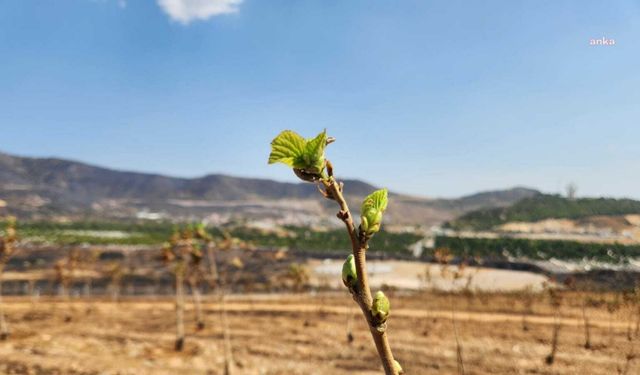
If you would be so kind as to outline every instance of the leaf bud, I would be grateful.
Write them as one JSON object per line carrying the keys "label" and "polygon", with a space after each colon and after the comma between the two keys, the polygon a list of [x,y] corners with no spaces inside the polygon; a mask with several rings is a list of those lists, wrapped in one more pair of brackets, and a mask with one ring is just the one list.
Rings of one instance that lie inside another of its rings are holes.
{"label": "leaf bud", "polygon": [[373,300],[372,307],[372,312],[373,316],[377,319],[380,324],[386,322],[390,312],[390,303],[388,299],[382,291],[378,291],[375,295]]}
{"label": "leaf bud", "polygon": [[365,198],[361,207],[361,223],[360,227],[361,231],[365,233],[366,236],[371,236],[379,231],[382,222],[383,212],[386,210],[388,202],[388,194],[387,189],[382,189],[374,192]]}
{"label": "leaf bud", "polygon": [[345,286],[351,290],[356,288],[358,279],[357,274],[356,268],[355,261],[353,254],[350,254],[345,261],[342,268],[342,280]]}
{"label": "leaf bud", "polygon": [[394,371],[398,374],[403,374],[404,372],[400,364],[397,360],[394,360]]}

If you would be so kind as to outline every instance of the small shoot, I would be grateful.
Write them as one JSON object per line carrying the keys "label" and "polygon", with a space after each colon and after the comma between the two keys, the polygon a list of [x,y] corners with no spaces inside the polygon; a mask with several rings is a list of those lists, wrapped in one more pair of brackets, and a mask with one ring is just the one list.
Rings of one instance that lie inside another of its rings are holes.
{"label": "small shoot", "polygon": [[373,300],[372,311],[373,315],[377,320],[380,324],[384,324],[387,320],[390,313],[390,303],[388,299],[382,291],[378,291],[375,295]]}
{"label": "small shoot", "polygon": [[326,164],[324,153],[327,142],[326,130],[314,138],[310,139],[305,139],[298,134],[289,130],[285,130],[278,135],[271,143],[272,150],[268,160],[269,164],[278,163],[283,163],[293,168],[295,174],[304,181],[315,182],[320,180],[326,176],[324,172]]}
{"label": "small shoot", "polygon": [[361,218],[360,231],[369,238],[379,231],[382,221],[383,214],[387,207],[388,201],[388,194],[387,189],[380,189],[367,196],[364,200],[361,207]]}
{"label": "small shoot", "polygon": [[276,136],[271,143],[271,152],[268,160],[268,164],[281,163],[292,168],[295,175],[304,181],[315,183],[324,197],[337,203],[339,207],[337,217],[344,223],[352,245],[352,254],[346,259],[342,269],[342,281],[349,290],[354,300],[359,306],[368,324],[386,375],[396,375],[400,373],[392,353],[386,332],[386,321],[389,314],[389,302],[382,292],[377,293],[374,298],[371,293],[366,270],[366,251],[373,235],[379,231],[388,202],[388,193],[386,189],[376,191],[366,197],[361,206],[361,223],[357,228],[343,193],[344,184],[335,180],[332,165],[325,157],[325,147],[336,139],[327,136],[326,129],[315,137],[307,139],[290,130],[285,130]]}

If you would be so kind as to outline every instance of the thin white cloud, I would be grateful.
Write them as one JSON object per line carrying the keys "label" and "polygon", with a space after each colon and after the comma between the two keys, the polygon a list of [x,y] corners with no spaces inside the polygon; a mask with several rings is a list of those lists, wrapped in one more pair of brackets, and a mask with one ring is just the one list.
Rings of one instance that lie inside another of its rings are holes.
{"label": "thin white cloud", "polygon": [[173,20],[183,24],[187,24],[195,20],[205,20],[215,16],[235,13],[239,11],[239,6],[243,0],[157,0],[158,4],[169,17]]}

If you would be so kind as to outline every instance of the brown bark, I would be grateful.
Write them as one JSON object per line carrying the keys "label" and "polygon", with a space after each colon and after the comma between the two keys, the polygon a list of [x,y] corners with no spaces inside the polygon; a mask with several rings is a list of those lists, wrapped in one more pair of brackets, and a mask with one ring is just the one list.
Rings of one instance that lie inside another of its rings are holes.
{"label": "brown bark", "polygon": [[353,298],[360,308],[367,322],[386,375],[398,375],[394,367],[394,358],[390,346],[386,332],[386,323],[379,324],[376,320],[371,311],[372,299],[371,291],[369,286],[366,265],[366,251],[368,247],[368,239],[359,235],[354,223],[347,203],[342,193],[342,188],[334,178],[330,176],[327,180],[322,180],[327,197],[337,202],[340,208],[340,210],[337,215],[344,223],[350,238],[355,262],[358,281],[357,288],[353,294]]}
{"label": "brown bark", "polygon": [[8,324],[4,312],[4,307],[2,299],[2,276],[4,265],[0,265],[0,340],[7,340],[10,334]]}
{"label": "brown bark", "polygon": [[184,344],[184,283],[183,278],[184,278],[182,269],[177,269],[176,273],[176,332],[175,351],[182,351]]}

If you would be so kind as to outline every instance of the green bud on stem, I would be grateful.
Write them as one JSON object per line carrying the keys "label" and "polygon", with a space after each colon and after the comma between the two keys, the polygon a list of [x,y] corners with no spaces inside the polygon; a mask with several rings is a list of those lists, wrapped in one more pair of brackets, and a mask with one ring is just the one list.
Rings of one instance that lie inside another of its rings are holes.
{"label": "green bud on stem", "polygon": [[394,370],[399,374],[403,374],[404,372],[400,364],[397,360],[394,360]]}
{"label": "green bud on stem", "polygon": [[379,323],[385,323],[390,313],[390,303],[388,299],[382,291],[378,291],[375,295],[373,300],[372,307],[372,312],[373,316],[377,319]]}
{"label": "green bud on stem", "polygon": [[353,254],[350,254],[345,261],[342,268],[342,280],[345,286],[351,290],[356,288],[358,279],[357,274],[356,268],[355,261]]}

